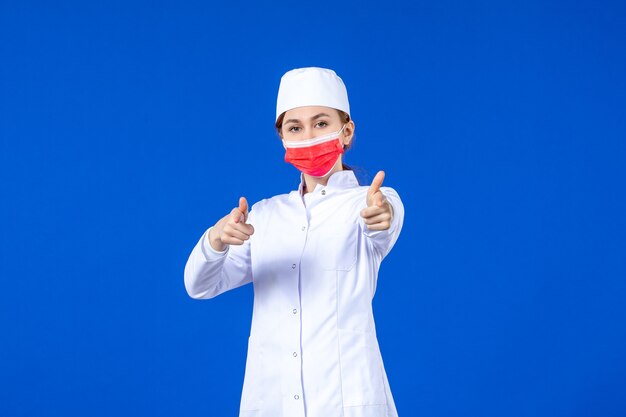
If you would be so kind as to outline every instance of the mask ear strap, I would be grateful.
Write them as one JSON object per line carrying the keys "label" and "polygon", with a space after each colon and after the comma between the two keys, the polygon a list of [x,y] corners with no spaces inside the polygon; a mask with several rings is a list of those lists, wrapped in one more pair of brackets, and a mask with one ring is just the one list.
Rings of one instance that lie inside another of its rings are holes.
{"label": "mask ear strap", "polygon": [[341,137],[341,133],[342,133],[346,125],[347,124],[344,124],[338,133],[339,137],[339,138],[342,142],[343,149],[345,150],[347,145],[343,143],[343,141]]}

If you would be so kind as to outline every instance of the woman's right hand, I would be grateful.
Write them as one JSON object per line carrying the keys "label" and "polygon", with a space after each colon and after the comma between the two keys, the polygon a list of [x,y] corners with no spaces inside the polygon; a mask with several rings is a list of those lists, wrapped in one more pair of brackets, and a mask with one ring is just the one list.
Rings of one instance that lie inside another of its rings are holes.
{"label": "woman's right hand", "polygon": [[213,249],[220,252],[225,250],[228,245],[242,245],[244,241],[249,239],[254,232],[254,227],[246,223],[248,216],[248,203],[244,197],[240,197],[239,202],[239,206],[235,208],[227,215],[217,222],[210,231],[209,236],[209,241]]}

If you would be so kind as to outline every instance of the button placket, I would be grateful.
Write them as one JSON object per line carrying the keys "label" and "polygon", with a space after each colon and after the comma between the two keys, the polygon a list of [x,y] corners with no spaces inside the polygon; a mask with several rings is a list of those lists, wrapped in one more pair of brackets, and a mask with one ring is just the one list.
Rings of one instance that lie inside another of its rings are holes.
{"label": "button placket", "polygon": [[[282,385],[289,390],[293,390],[292,394],[293,401],[288,408],[286,415],[304,417],[304,402],[302,380],[301,345],[300,347],[302,327],[300,309],[301,311],[301,301],[299,289],[300,285],[300,267],[302,260],[298,255],[293,256],[292,263],[285,265],[285,273],[289,274],[289,268],[292,272],[290,284],[292,284],[290,292],[291,308],[286,308],[291,312],[292,320],[288,320],[290,329],[289,334],[289,341],[285,340],[287,349],[292,348],[289,350],[283,351],[282,355],[289,356],[285,358],[287,362],[285,364],[288,370],[289,377]],[[309,224],[306,214],[306,208],[304,208],[302,215],[296,222],[291,225],[292,234],[295,233],[293,244],[295,249],[299,248],[301,254],[306,243]],[[300,233],[297,233],[299,228]]]}

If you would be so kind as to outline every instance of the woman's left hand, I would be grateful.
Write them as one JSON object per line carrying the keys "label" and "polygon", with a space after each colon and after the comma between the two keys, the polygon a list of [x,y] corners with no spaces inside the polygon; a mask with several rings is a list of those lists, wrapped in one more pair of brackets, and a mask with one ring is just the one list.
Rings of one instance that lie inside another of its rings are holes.
{"label": "woman's left hand", "polygon": [[367,207],[361,210],[360,214],[369,230],[385,230],[389,229],[393,218],[393,210],[391,205],[381,191],[380,188],[383,182],[385,175],[384,171],[379,171],[374,178],[370,187],[367,193]]}

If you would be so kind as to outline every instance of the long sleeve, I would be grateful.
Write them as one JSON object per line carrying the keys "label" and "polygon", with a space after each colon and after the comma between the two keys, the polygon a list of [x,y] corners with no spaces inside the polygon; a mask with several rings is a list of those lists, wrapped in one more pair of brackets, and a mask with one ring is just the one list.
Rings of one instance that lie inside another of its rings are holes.
{"label": "long sleeve", "polygon": [[386,230],[378,231],[368,229],[364,222],[362,217],[358,217],[364,234],[370,241],[377,254],[383,259],[393,247],[399,236],[403,225],[404,213],[404,207],[400,198],[396,191],[392,188],[388,187],[381,187],[382,192],[392,206],[393,216],[390,228]]}
{"label": "long sleeve", "polygon": [[190,297],[197,299],[207,299],[212,298],[226,291],[239,287],[252,281],[252,276],[250,254],[250,240],[245,241],[243,245],[230,245],[222,252],[217,252],[211,247],[208,236],[210,227],[201,237],[193,249],[189,257],[184,270],[184,281],[186,290]]}

